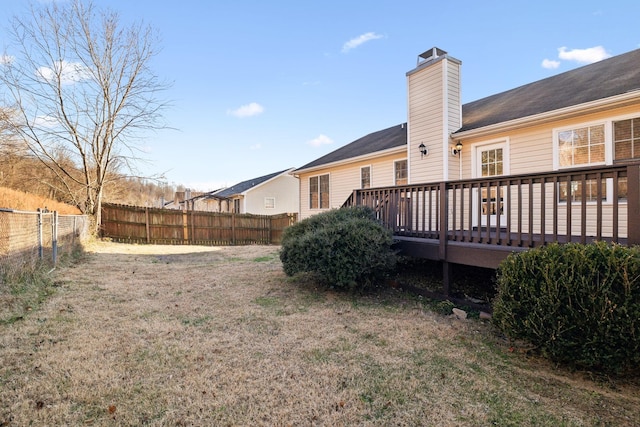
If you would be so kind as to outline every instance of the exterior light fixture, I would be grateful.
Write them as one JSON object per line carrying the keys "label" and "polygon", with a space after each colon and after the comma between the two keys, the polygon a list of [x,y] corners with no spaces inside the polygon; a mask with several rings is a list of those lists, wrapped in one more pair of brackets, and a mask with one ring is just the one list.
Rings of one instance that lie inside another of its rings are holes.
{"label": "exterior light fixture", "polygon": [[456,145],[452,148],[451,152],[453,156],[456,156],[461,153],[462,148],[463,146],[461,142],[459,140]]}
{"label": "exterior light fixture", "polygon": [[422,143],[418,146],[419,151],[421,154],[421,158],[427,155],[428,155],[428,150],[426,146]]}

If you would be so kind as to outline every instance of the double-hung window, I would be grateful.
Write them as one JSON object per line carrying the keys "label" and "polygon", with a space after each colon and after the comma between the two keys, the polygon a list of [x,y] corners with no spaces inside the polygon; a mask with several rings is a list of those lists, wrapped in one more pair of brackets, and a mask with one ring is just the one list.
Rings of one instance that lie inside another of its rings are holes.
{"label": "double-hung window", "polygon": [[[559,168],[568,168],[604,164],[606,159],[605,124],[592,125],[563,130],[557,133],[558,162]],[[584,192],[587,201],[596,201],[599,194],[602,199],[606,199],[607,195],[606,181],[602,181],[600,190],[595,180],[587,180],[583,182],[579,181],[563,182],[559,185],[560,195],[560,201],[569,201],[576,202],[581,201]]]}
{"label": "double-hung window", "polygon": [[395,185],[406,185],[408,182],[408,175],[407,160],[399,160],[394,163]]}
{"label": "double-hung window", "polygon": [[559,165],[562,168],[600,164],[604,164],[605,160],[605,127],[603,123],[597,125],[565,130],[558,133]]}
{"label": "double-hung window", "polygon": [[[640,159],[640,117],[623,120],[618,120],[613,122],[613,136],[614,162],[621,162]],[[627,196],[627,178],[621,178],[618,182],[618,197],[625,200]]]}
{"label": "double-hung window", "polygon": [[309,199],[310,203],[309,205],[310,209],[329,209],[329,173],[324,175],[314,176],[309,178]]}
{"label": "double-hung window", "polygon": [[371,166],[367,166],[360,169],[361,173],[361,189],[366,189],[371,187]]}
{"label": "double-hung window", "polygon": [[634,118],[632,119],[613,121],[613,131],[614,159],[616,161],[622,161],[640,159],[640,118]]}
{"label": "double-hung window", "polygon": [[265,197],[264,200],[264,205],[265,209],[275,209],[275,197]]}

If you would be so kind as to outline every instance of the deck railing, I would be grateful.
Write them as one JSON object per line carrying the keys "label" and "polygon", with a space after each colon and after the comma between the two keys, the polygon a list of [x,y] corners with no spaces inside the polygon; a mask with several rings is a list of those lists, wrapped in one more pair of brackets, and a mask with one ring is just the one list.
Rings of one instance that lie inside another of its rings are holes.
{"label": "deck railing", "polygon": [[423,238],[439,246],[438,258],[447,261],[447,245],[481,246],[505,250],[522,250],[555,242],[589,242],[601,240],[630,245],[640,245],[640,162],[610,166],[593,167],[542,173],[493,177],[355,190],[344,205],[365,205],[374,209],[382,223],[401,239],[416,241]]}

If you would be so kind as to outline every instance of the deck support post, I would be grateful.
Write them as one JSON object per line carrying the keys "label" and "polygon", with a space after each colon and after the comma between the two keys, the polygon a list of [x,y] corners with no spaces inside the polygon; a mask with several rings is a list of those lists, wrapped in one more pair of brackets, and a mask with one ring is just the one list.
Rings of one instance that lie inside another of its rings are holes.
{"label": "deck support post", "polygon": [[452,276],[452,263],[445,261],[443,261],[443,292],[444,296],[449,297],[450,297],[450,287]]}
{"label": "deck support post", "polygon": [[439,210],[439,257],[443,264],[443,291],[445,296],[449,297],[449,292],[451,276],[451,263],[448,262],[447,257],[448,229],[448,202],[447,185],[444,181],[439,184],[439,188],[440,203]]}

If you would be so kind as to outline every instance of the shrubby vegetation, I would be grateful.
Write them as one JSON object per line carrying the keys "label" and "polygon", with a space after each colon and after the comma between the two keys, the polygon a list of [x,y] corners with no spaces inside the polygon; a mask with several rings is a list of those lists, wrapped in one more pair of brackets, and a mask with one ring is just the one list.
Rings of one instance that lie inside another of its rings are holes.
{"label": "shrubby vegetation", "polygon": [[580,368],[591,369],[607,373],[619,373],[638,366],[640,362],[640,247],[631,248],[600,242],[593,244],[555,244],[511,255],[500,265],[497,275],[498,293],[494,303],[493,323],[509,338],[525,340],[534,345],[546,356],[555,361]]}
{"label": "shrubby vegetation", "polygon": [[391,232],[383,227],[376,219],[373,211],[366,207],[353,207],[328,211],[303,220],[286,229],[282,239],[280,256],[285,273],[291,276],[301,272],[315,273],[328,284],[337,288],[353,290],[365,287],[383,279],[392,271],[396,263],[396,255],[392,248],[393,241]]}

